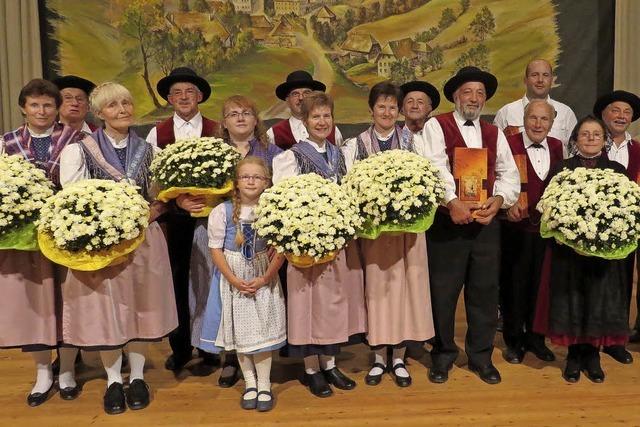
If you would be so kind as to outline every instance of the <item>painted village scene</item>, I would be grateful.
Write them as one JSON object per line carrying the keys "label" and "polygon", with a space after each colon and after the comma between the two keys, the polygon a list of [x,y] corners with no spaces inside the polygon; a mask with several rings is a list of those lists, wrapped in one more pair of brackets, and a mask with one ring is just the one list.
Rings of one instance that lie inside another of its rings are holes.
{"label": "painted village scene", "polygon": [[[169,114],[165,102],[155,91],[156,82],[176,66],[188,65],[207,78],[213,89],[212,98],[201,107],[205,115],[218,119],[222,100],[236,93],[248,95],[258,104],[263,120],[289,116],[285,104],[275,97],[274,90],[290,71],[303,68],[323,82],[336,101],[335,114],[338,123],[363,123],[370,120],[366,101],[369,87],[380,81],[391,80],[399,84],[416,79],[427,80],[439,88],[460,67],[474,65],[497,74],[500,83],[497,95],[487,104],[486,113],[494,113],[501,105],[523,96],[523,72],[528,58],[541,57],[556,65],[560,51],[560,41],[556,28],[556,10],[551,0],[513,0],[508,2],[497,0],[131,0],[47,0],[46,5],[50,37],[57,47],[52,63],[58,74],[76,74],[98,82],[114,80],[126,85],[134,95],[139,123],[150,123]],[[451,108],[445,100],[438,109],[447,111]]]}

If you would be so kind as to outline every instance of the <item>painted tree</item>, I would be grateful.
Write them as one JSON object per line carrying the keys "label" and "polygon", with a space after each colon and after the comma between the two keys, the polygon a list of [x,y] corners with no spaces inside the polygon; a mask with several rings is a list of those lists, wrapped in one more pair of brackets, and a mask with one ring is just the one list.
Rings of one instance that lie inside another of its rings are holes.
{"label": "painted tree", "polygon": [[383,11],[383,16],[385,17],[393,15],[395,11],[394,8],[394,4],[393,0],[384,0]]}
{"label": "painted tree", "polygon": [[476,15],[473,20],[469,25],[469,29],[479,41],[484,41],[487,36],[494,33],[496,28],[495,19],[492,13],[488,7],[484,6]]}
{"label": "painted tree", "polygon": [[463,67],[468,66],[475,66],[486,71],[489,71],[489,50],[487,46],[481,43],[474,47],[473,47],[466,52],[461,55],[456,61],[455,66],[456,72]]}
{"label": "painted tree", "polygon": [[354,26],[356,22],[356,18],[355,13],[353,9],[349,8],[346,12],[344,18],[346,27],[350,29]]}
{"label": "painted tree", "polygon": [[438,70],[442,68],[444,61],[442,47],[437,46],[426,54],[425,59],[421,63],[422,68],[424,72]]}
{"label": "painted tree", "polygon": [[[134,39],[137,45],[135,51],[139,51],[139,59],[141,60],[143,71],[141,76],[143,79],[148,92],[154,104],[157,108],[161,108],[161,106],[151,84],[149,77],[149,69],[152,61],[162,47],[157,44],[158,32],[165,32],[163,17],[164,11],[162,0],[132,0],[123,12],[122,19],[118,26],[121,32]],[[136,56],[134,51],[128,51],[127,56],[132,58]]]}
{"label": "painted tree", "polygon": [[447,28],[453,24],[456,20],[457,19],[452,8],[445,8],[442,13],[438,26],[441,31]]}
{"label": "painted tree", "polygon": [[402,59],[392,63],[390,69],[391,77],[391,81],[395,84],[400,85],[405,83],[416,79],[415,70],[407,58]]}
{"label": "painted tree", "polygon": [[469,8],[470,6],[471,0],[460,0],[460,2],[461,10],[460,15],[464,14]]}
{"label": "painted tree", "polygon": [[179,3],[179,10],[182,12],[189,12],[190,10],[189,4],[189,0],[180,0]]}
{"label": "painted tree", "polygon": [[380,4],[379,2],[375,2],[371,4],[371,11],[369,17],[370,20],[373,21],[377,20],[381,18],[381,13]]}
{"label": "painted tree", "polygon": [[197,11],[201,13],[207,13],[211,11],[210,7],[206,0],[195,0],[194,5],[194,10]]}
{"label": "painted tree", "polygon": [[272,17],[276,14],[275,13],[274,0],[264,0],[264,11],[265,15]]}

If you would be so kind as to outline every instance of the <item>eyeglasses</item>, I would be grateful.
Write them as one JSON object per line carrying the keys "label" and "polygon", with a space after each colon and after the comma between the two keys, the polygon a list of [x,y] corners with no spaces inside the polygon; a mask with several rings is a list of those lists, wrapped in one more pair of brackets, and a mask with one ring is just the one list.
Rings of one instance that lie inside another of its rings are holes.
{"label": "eyeglasses", "polygon": [[593,138],[595,140],[602,140],[604,137],[603,133],[597,132],[592,133],[587,131],[583,131],[578,134],[578,138],[585,139],[589,139]]}
{"label": "eyeglasses", "polygon": [[87,98],[83,96],[78,96],[66,95],[62,97],[63,101],[63,102],[68,103],[75,101],[79,104],[84,104],[88,102]]}
{"label": "eyeglasses", "polygon": [[246,119],[254,116],[254,113],[251,111],[245,111],[239,112],[235,111],[233,112],[228,113],[223,117],[226,118],[230,118],[236,120],[240,118],[240,116],[241,116]]}
{"label": "eyeglasses", "polygon": [[259,175],[241,175],[237,178],[241,181],[247,182],[252,181],[267,181],[268,179],[267,177]]}
{"label": "eyeglasses", "polygon": [[287,97],[290,97],[303,98],[313,92],[309,89],[301,91],[293,91],[288,94]]}
{"label": "eyeglasses", "polygon": [[170,96],[179,97],[183,97],[181,96],[185,95],[188,97],[192,97],[196,95],[199,91],[198,90],[193,88],[188,88],[190,89],[180,90],[174,90],[169,93]]}

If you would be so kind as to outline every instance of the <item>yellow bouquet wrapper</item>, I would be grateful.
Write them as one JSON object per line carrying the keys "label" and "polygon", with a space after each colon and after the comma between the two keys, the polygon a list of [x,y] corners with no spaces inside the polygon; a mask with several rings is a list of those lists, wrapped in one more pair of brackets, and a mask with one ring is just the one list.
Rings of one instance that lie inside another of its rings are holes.
{"label": "yellow bouquet wrapper", "polygon": [[338,252],[331,252],[317,260],[312,256],[306,255],[302,255],[298,256],[291,253],[285,252],[284,254],[289,263],[299,268],[309,268],[315,265],[330,262],[336,258]]}
{"label": "yellow bouquet wrapper", "polygon": [[195,196],[205,196],[207,206],[197,213],[191,213],[191,216],[196,218],[207,217],[214,207],[221,203],[233,190],[233,181],[228,181],[223,187],[219,188],[180,187],[171,187],[160,192],[156,198],[158,201],[167,202],[178,197],[180,194],[187,194]]}
{"label": "yellow bouquet wrapper", "polygon": [[53,262],[67,267],[74,270],[85,271],[95,271],[106,267],[120,264],[127,261],[129,253],[133,252],[145,239],[144,229],[137,238],[123,241],[109,249],[97,251],[87,251],[73,252],[56,247],[53,238],[47,233],[38,232],[38,241],[42,254]]}

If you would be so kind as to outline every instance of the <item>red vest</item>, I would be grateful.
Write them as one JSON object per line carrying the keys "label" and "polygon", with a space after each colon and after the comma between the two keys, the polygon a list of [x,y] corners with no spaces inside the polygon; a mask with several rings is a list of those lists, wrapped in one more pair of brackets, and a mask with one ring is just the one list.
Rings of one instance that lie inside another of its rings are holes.
{"label": "red vest", "polygon": [[[157,138],[157,144],[159,148],[163,148],[166,146],[175,142],[173,115],[171,117],[156,124]],[[202,126],[201,137],[210,137],[215,136],[219,128],[219,124],[202,116]]]}
{"label": "red vest", "polygon": [[[483,183],[483,187],[487,192],[487,197],[492,197],[492,193],[495,181],[495,167],[497,155],[497,146],[498,128],[490,123],[480,120],[480,124],[482,139],[482,147],[487,149],[488,155],[487,180]],[[453,174],[454,156],[455,147],[468,148],[458,127],[454,117],[453,112],[450,112],[433,117],[440,123],[444,136],[447,156],[448,156],[452,174]],[[456,194],[459,195],[459,183],[456,179]]]}
{"label": "red vest", "polygon": [[[289,120],[285,119],[275,124],[272,128],[274,136],[274,141],[277,146],[282,149],[286,150],[290,148],[299,141],[297,141],[295,139],[292,132]],[[329,142],[335,145],[335,125],[327,138]]]}
{"label": "red vest", "polygon": [[[522,155],[526,156],[527,162],[527,183],[521,183],[521,192],[527,194],[529,217],[515,224],[510,223],[531,232],[539,232],[540,213],[535,209],[548,183],[548,177],[543,181],[537,175],[528,155],[528,152],[524,145],[523,133],[519,133],[507,137],[507,141],[514,156],[518,155]],[[563,159],[563,146],[561,141],[553,137],[547,136],[547,142],[549,149],[550,160],[549,171],[553,170],[557,164],[561,163]]]}
{"label": "red vest", "polygon": [[626,172],[629,179],[639,184],[640,184],[640,143],[632,139],[628,145],[629,161]]}

